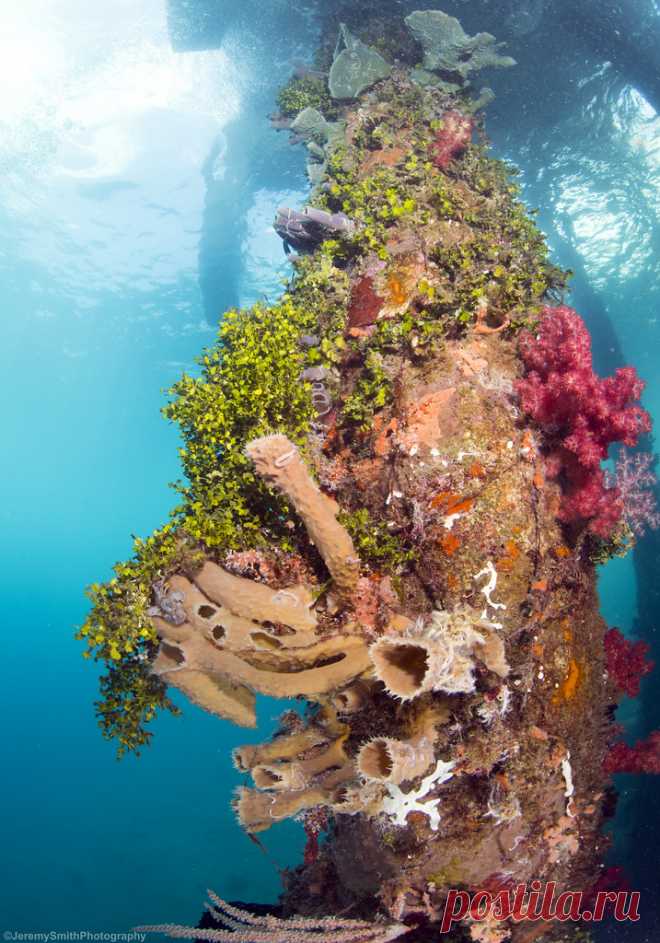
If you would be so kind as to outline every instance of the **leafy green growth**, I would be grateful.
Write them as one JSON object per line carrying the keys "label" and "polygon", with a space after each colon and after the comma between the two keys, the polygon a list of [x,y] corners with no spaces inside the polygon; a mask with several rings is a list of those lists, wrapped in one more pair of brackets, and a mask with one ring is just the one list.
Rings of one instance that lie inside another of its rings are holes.
{"label": "leafy green growth", "polygon": [[384,521],[374,521],[365,507],[352,512],[339,512],[338,519],[349,532],[354,542],[357,551],[361,559],[375,567],[395,568],[409,561],[414,558],[414,551],[403,548],[398,538],[390,533]]}
{"label": "leafy green growth", "polygon": [[384,370],[381,357],[375,350],[367,350],[365,365],[363,374],[358,381],[354,390],[345,401],[342,412],[342,419],[346,422],[353,423],[363,428],[367,428],[370,420],[376,411],[380,409],[390,401],[392,396],[391,382]]}
{"label": "leafy green growth", "polygon": [[337,110],[329,93],[324,79],[316,76],[309,76],[297,77],[293,76],[280,91],[277,98],[277,103],[280,113],[287,117],[294,117],[307,107],[315,108],[327,118],[336,118]]}
{"label": "leafy green growth", "polygon": [[[334,212],[341,211],[358,224],[357,230],[352,238],[337,246],[339,259],[368,251],[383,252],[388,229],[403,216],[413,216],[417,208],[417,203],[395,169],[381,168],[366,176],[359,176],[352,161],[346,160],[346,151],[339,147],[331,156],[328,162],[328,184],[322,199],[323,205]],[[352,253],[346,251],[352,247]]]}
{"label": "leafy green growth", "polygon": [[167,710],[176,716],[182,712],[167,696],[165,683],[150,671],[149,665],[144,661],[131,660],[111,669],[100,680],[100,700],[95,704],[99,726],[105,739],[118,741],[117,758],[121,758],[129,751],[139,756],[141,747],[149,745],[154,733],[145,728],[154,718],[158,710]]}
{"label": "leafy green growth", "polygon": [[226,314],[219,332],[219,342],[201,357],[202,375],[198,378],[184,376],[170,391],[176,398],[163,410],[166,417],[178,423],[185,443],[180,455],[187,482],[176,485],[184,500],[178,514],[186,533],[209,548],[236,549],[259,545],[276,538],[286,542],[287,531],[284,525],[285,505],[274,497],[257,476],[243,448],[252,439],[274,432],[283,432],[295,443],[302,444],[314,414],[309,387],[298,379],[305,362],[299,342],[300,335],[315,328],[315,316],[295,305],[287,294],[278,305],[269,307],[259,304],[249,311],[231,311]]}
{"label": "leafy green growth", "polygon": [[279,304],[269,307],[259,304],[249,311],[231,311],[224,318],[216,344],[201,357],[202,374],[196,378],[184,375],[169,393],[174,397],[164,410],[165,416],[180,425],[184,443],[181,455],[187,481],[176,486],[183,499],[169,523],[145,540],[136,540],[133,559],[115,566],[115,576],[104,585],[95,584],[87,591],[93,607],[76,637],[87,642],[85,657],[105,661],[112,670],[101,682],[103,699],[96,705],[99,722],[108,737],[117,736],[122,754],[149,742],[145,726],[159,707],[173,708],[160,685],[145,680],[141,666],[153,653],[158,640],[147,614],[154,581],[167,578],[175,570],[191,571],[201,563],[201,549],[222,551],[275,542],[291,550],[292,533],[284,526],[288,507],[257,478],[243,448],[252,438],[279,431],[302,445],[313,414],[309,386],[297,379],[305,364],[298,337],[315,326],[314,314],[294,304],[289,294]]}
{"label": "leafy green growth", "polygon": [[177,534],[173,523],[169,523],[145,540],[135,539],[133,560],[117,564],[114,569],[115,576],[105,584],[93,584],[86,592],[92,603],[92,608],[76,637],[87,642],[87,647],[83,657],[106,661],[110,665],[121,662],[130,662],[148,653],[150,646],[157,644],[156,634],[147,614],[151,601],[152,585],[155,580],[165,578],[193,552],[186,548],[185,539]]}
{"label": "leafy green growth", "polygon": [[315,313],[316,330],[326,335],[334,335],[345,330],[346,312],[350,291],[350,280],[346,271],[334,265],[333,260],[337,251],[335,240],[327,240],[314,255],[300,256],[295,260],[295,276],[291,290],[297,307]]}
{"label": "leafy green growth", "polygon": [[607,540],[594,535],[589,535],[589,542],[588,549],[589,559],[596,565],[603,565],[612,559],[625,557],[635,545],[635,535],[629,526],[624,522]]}

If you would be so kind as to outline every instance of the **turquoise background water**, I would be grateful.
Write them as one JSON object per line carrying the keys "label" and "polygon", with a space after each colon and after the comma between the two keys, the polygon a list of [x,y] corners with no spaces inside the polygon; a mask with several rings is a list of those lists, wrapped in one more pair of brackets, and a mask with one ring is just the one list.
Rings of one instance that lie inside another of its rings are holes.
{"label": "turquoise background water", "polygon": [[[195,922],[207,885],[232,898],[274,900],[280,887],[277,866],[297,862],[302,848],[301,830],[289,823],[267,833],[271,861],[237,828],[228,800],[240,776],[231,768],[231,747],[266,737],[283,705],[261,700],[259,732],[244,733],[185,704],[184,718],[160,717],[153,745],[139,760],[114,761],[114,748],[101,739],[92,714],[97,678],[72,636],[86,611],[83,586],[108,575],[113,562],[130,554],[132,533],[145,535],[164,520],[174,499],[166,484],[179,476],[176,431],[159,418],[163,391],[213,338],[211,321],[227,304],[275,296],[288,267],[270,224],[276,205],[304,200],[303,157],[264,121],[279,86],[315,45],[315,21],[287,3],[248,6],[222,25],[198,12],[198,36],[214,37],[211,49],[173,51],[164,0],[104,0],[93,6],[81,0],[25,0],[4,10],[0,49],[0,373],[4,408],[0,478],[4,671],[0,694],[3,832],[0,930],[123,930],[145,921]],[[558,261],[577,267],[576,296],[587,301],[599,365],[608,371],[622,353],[649,382],[645,404],[660,417],[657,223],[660,126],[652,105],[622,79],[609,76],[597,54],[561,45],[582,75],[563,88],[557,78],[544,114],[538,97],[558,71],[556,57],[543,75],[524,49],[553,38],[525,31],[535,7],[527,4],[502,23],[522,69],[494,77],[498,99],[488,118],[497,153],[521,164],[528,200],[539,207]],[[600,588],[607,620],[631,632],[637,619],[635,570],[632,557],[609,565]],[[649,864],[634,853],[640,832],[634,809],[649,799],[648,786],[626,779],[617,825],[618,853],[638,884],[649,881]],[[622,711],[639,733],[658,725],[656,688],[646,681],[646,709],[627,704]],[[492,7],[456,3],[460,16],[492,15]]]}

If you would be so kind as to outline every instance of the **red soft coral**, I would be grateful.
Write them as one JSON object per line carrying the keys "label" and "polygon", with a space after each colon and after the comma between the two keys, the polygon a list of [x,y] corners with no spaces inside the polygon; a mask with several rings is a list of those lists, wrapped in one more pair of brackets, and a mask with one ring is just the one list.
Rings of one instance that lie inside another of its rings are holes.
{"label": "red soft coral", "polygon": [[645,741],[638,741],[633,748],[622,742],[615,744],[606,757],[603,768],[606,773],[660,774],[660,731],[654,731]]}
{"label": "red soft coral", "polygon": [[632,367],[619,368],[612,377],[602,379],[593,372],[590,336],[580,316],[568,306],[543,308],[538,336],[527,333],[521,338],[520,351],[528,373],[517,385],[524,411],[543,427],[555,439],[556,447],[547,466],[550,476],[562,474],[565,492],[559,518],[565,521],[588,521],[589,530],[603,537],[610,536],[624,512],[618,488],[607,486],[600,462],[607,457],[609,447],[613,442],[635,445],[640,434],[650,431],[650,419],[647,412],[635,403],[645,386]]}
{"label": "red soft coral", "polygon": [[649,649],[649,645],[642,641],[632,642],[626,639],[617,628],[612,628],[605,635],[604,642],[605,648],[607,673],[619,689],[630,697],[636,697],[639,693],[641,679],[653,670],[654,662],[646,659]]}
{"label": "red soft coral", "polygon": [[442,119],[443,127],[437,131],[432,143],[433,163],[440,169],[446,169],[454,158],[464,150],[470,142],[474,126],[474,119],[461,115],[459,111],[451,110],[444,114]]}

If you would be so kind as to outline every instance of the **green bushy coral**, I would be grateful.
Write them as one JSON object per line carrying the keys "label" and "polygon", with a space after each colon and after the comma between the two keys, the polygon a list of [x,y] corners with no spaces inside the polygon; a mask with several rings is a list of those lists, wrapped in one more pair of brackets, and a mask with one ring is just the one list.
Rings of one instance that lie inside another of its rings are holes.
{"label": "green bushy coral", "polygon": [[381,355],[373,350],[367,350],[364,370],[353,391],[345,401],[342,412],[342,419],[363,428],[367,427],[375,412],[387,404],[391,398],[391,382],[384,369]]}
{"label": "green bushy coral", "polygon": [[361,559],[375,567],[396,568],[413,558],[414,553],[404,548],[398,538],[390,533],[385,522],[373,520],[365,507],[352,512],[340,512],[338,518],[350,533]]}
{"label": "green bushy coral", "polygon": [[165,416],[179,424],[185,443],[180,455],[187,481],[176,486],[185,500],[178,514],[186,533],[209,548],[234,549],[287,537],[283,522],[284,509],[254,473],[252,463],[243,451],[249,440],[278,430],[297,443],[302,443],[313,415],[309,387],[298,379],[305,362],[299,341],[300,335],[315,328],[316,318],[293,303],[287,294],[277,306],[257,305],[249,311],[229,311],[219,331],[219,342],[201,358],[202,374],[198,379],[186,375],[170,390],[175,398],[164,410]]}
{"label": "green bushy coral", "polygon": [[153,653],[158,640],[148,617],[153,583],[177,570],[192,571],[201,561],[201,549],[223,551],[276,541],[290,549],[293,534],[284,526],[287,509],[256,477],[243,449],[249,440],[277,430],[301,444],[313,415],[309,386],[298,379],[305,364],[299,336],[315,326],[315,314],[294,304],[289,294],[276,306],[257,305],[249,311],[231,311],[224,318],[216,344],[201,357],[202,374],[196,378],[185,375],[169,392],[173,398],[163,411],[167,418],[180,424],[184,445],[180,453],[187,481],[176,486],[183,500],[167,525],[145,540],[136,539],[133,559],[116,565],[114,577],[105,584],[95,584],[87,591],[93,607],[76,637],[87,642],[85,657],[105,661],[111,670],[101,681],[102,700],[96,705],[99,722],[106,736],[118,738],[120,754],[149,742],[145,726],[159,708],[175,709],[158,680],[150,678],[144,664]]}
{"label": "green bushy coral", "polygon": [[277,102],[280,113],[287,117],[294,117],[307,107],[315,108],[327,118],[335,118],[337,110],[329,94],[325,80],[320,77],[312,76],[294,77],[281,89],[278,95]]}

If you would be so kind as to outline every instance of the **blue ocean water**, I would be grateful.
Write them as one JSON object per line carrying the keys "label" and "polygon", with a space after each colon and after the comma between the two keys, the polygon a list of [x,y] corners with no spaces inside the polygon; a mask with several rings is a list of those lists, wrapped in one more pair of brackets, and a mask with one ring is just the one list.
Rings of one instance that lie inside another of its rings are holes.
{"label": "blue ocean water", "polygon": [[[72,635],[87,610],[82,588],[130,553],[131,534],[145,535],[164,520],[175,498],[166,484],[179,476],[176,432],[158,417],[165,389],[212,339],[214,320],[228,305],[276,295],[288,266],[270,224],[276,205],[304,200],[303,155],[270,129],[265,119],[277,91],[298,60],[309,59],[317,36],[313,5],[275,1],[242,5],[158,0],[27,0],[4,5],[0,41],[0,368],[4,399],[0,504],[5,671],[0,693],[3,831],[0,930],[123,930],[146,921],[195,922],[207,885],[232,898],[272,901],[280,889],[278,868],[299,859],[303,838],[296,825],[282,825],[268,834],[269,858],[238,829],[228,802],[239,775],[231,766],[231,747],[267,736],[283,705],[261,700],[259,731],[244,733],[185,704],[183,718],[160,717],[153,745],[139,758],[116,763],[113,746],[101,740],[91,707],[97,682]],[[488,78],[498,96],[486,119],[496,152],[521,166],[527,200],[538,208],[557,261],[575,269],[574,302],[589,322],[601,371],[632,361],[649,384],[643,402],[660,422],[658,233],[660,130],[653,77],[640,70],[649,32],[658,27],[651,4],[629,5],[643,29],[632,52],[611,41],[620,22],[602,17],[556,30],[557,6],[538,2],[456,2],[439,4],[471,30],[488,29],[507,41],[520,66]],[[658,815],[649,783],[622,779],[614,861],[625,864],[651,915],[658,890]],[[627,559],[608,564],[600,582],[603,613],[610,623],[649,639],[660,663],[648,578],[660,554],[652,537]],[[640,702],[624,705],[620,713],[638,737],[660,726],[658,680],[648,679]],[[624,928],[616,939],[652,940],[647,930]]]}

